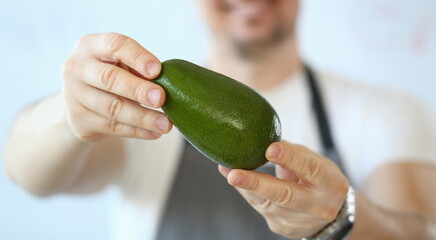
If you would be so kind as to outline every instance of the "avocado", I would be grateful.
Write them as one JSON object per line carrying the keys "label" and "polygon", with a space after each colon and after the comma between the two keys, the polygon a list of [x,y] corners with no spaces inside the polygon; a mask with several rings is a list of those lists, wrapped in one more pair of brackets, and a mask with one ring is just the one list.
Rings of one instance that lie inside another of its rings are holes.
{"label": "avocado", "polygon": [[170,120],[190,143],[210,159],[219,164],[229,168],[255,169],[266,163],[265,152],[271,142],[281,141],[281,125],[278,115],[269,103],[255,91],[241,83],[228,77],[184,60],[173,59],[163,62],[161,74],[153,81],[164,89],[166,94],[166,100],[162,108]]}

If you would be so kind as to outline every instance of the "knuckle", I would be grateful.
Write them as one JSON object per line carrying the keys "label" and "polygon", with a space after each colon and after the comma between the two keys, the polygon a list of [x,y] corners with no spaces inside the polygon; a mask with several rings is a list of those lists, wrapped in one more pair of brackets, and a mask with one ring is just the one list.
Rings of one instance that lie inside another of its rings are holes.
{"label": "knuckle", "polygon": [[322,163],[319,158],[318,155],[314,154],[311,150],[306,147],[302,145],[294,144],[294,149],[295,147],[296,151],[290,151],[291,156],[293,161],[297,162],[298,167],[300,170],[304,178],[312,179],[316,178],[320,175],[323,168],[321,167]]}
{"label": "knuckle", "polygon": [[312,156],[310,156],[305,159],[304,164],[303,170],[305,174],[308,178],[315,178],[320,175],[319,174],[321,169],[319,165],[320,165],[317,159]]}
{"label": "knuckle", "polygon": [[295,193],[294,189],[290,186],[283,187],[279,194],[277,199],[277,203],[283,206],[293,205],[295,201]]}
{"label": "knuckle", "polygon": [[132,62],[134,66],[145,66],[146,62],[147,59],[144,56],[143,52],[141,51],[136,51],[134,55],[133,54]]}
{"label": "knuckle", "polygon": [[292,150],[291,151],[287,151],[286,156],[283,160],[288,162],[289,163],[294,162],[296,157],[296,152]]}
{"label": "knuckle", "polygon": [[148,90],[146,87],[135,86],[131,86],[135,89],[133,95],[134,93],[134,97],[137,102],[144,102],[144,100],[142,100],[146,97],[144,96],[147,96]]}
{"label": "knuckle", "polygon": [[348,192],[348,190],[349,188],[347,183],[342,184],[338,185],[333,188],[333,194],[334,194],[342,199],[346,197]]}
{"label": "knuckle", "polygon": [[77,62],[74,58],[70,57],[66,59],[62,65],[61,72],[64,77],[75,71],[77,67]]}
{"label": "knuckle", "polygon": [[124,105],[124,101],[119,97],[114,97],[112,101],[107,110],[107,113],[110,120],[116,123],[119,116],[122,110]]}
{"label": "knuckle", "polygon": [[87,34],[83,35],[79,38],[78,43],[78,45],[81,45],[88,44],[86,43],[90,40],[88,39],[91,38],[91,34]]}
{"label": "knuckle", "polygon": [[266,211],[270,209],[272,205],[272,201],[271,201],[267,199],[260,199],[256,204],[260,211]]}
{"label": "knuckle", "polygon": [[129,39],[127,36],[121,34],[115,33],[108,33],[107,36],[106,46],[106,50],[111,53],[115,53],[119,51],[121,49],[128,43]]}
{"label": "knuckle", "polygon": [[149,139],[155,139],[159,137],[155,135],[154,135],[149,131],[138,128],[135,128],[134,132],[135,136],[135,137]]}
{"label": "knuckle", "polygon": [[98,75],[98,80],[101,84],[103,89],[110,92],[113,90],[116,80],[118,72],[116,67],[115,67],[111,65],[106,65],[100,68]]}
{"label": "knuckle", "polygon": [[285,151],[285,155],[281,163],[291,169],[297,168],[296,169],[296,170],[301,171],[300,168],[303,166],[301,166],[304,159],[301,158],[301,154],[297,147],[292,147],[294,148],[291,148],[287,151]]}
{"label": "knuckle", "polygon": [[91,133],[85,132],[87,133],[80,133],[76,134],[76,136],[79,140],[87,142],[90,142],[95,141],[101,139],[104,135],[96,133]]}
{"label": "knuckle", "polygon": [[146,137],[149,135],[147,133],[147,136],[146,135],[143,130],[142,132],[141,129],[137,128],[135,128],[135,136],[140,138],[142,137]]}
{"label": "knuckle", "polygon": [[121,127],[121,124],[117,121],[111,120],[110,122],[109,120],[109,125],[108,129],[109,133],[113,135],[117,135],[120,131]]}
{"label": "knuckle", "polygon": [[75,109],[76,110],[71,110],[67,111],[67,121],[70,129],[74,136],[81,141],[86,142],[91,142],[99,140],[105,137],[105,135],[95,130],[89,129],[88,127],[83,125],[80,121],[87,118],[83,110],[79,110]]}
{"label": "knuckle", "polygon": [[143,113],[145,114],[140,115],[140,121],[139,119],[140,126],[142,126],[146,128],[151,128],[152,124],[152,123],[156,122],[159,117],[159,114],[157,117],[151,116],[153,115],[149,112]]}
{"label": "knuckle", "polygon": [[89,142],[95,141],[100,139],[104,137],[104,135],[100,133],[94,131],[90,131],[82,128],[77,125],[78,124],[70,123],[70,128],[72,132],[80,141]]}
{"label": "knuckle", "polygon": [[323,208],[322,208],[319,214],[319,217],[324,221],[328,223],[334,221],[337,215],[337,211],[334,209],[330,207],[325,207]]}
{"label": "knuckle", "polygon": [[254,192],[258,192],[260,189],[260,183],[259,178],[254,178],[253,183],[252,183],[250,187],[249,185],[249,190],[250,190]]}

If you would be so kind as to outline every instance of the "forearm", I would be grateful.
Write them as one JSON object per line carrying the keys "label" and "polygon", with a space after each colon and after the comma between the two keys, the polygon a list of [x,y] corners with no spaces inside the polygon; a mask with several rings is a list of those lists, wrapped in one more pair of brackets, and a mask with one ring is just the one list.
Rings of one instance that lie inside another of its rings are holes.
{"label": "forearm", "polygon": [[419,214],[411,213],[399,212],[387,209],[377,206],[369,201],[361,195],[357,193],[356,198],[356,220],[354,228],[350,235],[350,240],[371,239],[393,239],[397,240],[406,239],[436,239],[436,222]]}
{"label": "forearm", "polygon": [[65,119],[62,115],[62,109],[60,105],[60,95],[47,98],[24,110],[17,118],[5,145],[5,164],[6,170],[11,179],[31,192],[38,195],[47,195],[62,191],[62,189],[69,185],[78,175],[85,162],[86,156],[90,149],[90,144],[79,140],[71,133]]}

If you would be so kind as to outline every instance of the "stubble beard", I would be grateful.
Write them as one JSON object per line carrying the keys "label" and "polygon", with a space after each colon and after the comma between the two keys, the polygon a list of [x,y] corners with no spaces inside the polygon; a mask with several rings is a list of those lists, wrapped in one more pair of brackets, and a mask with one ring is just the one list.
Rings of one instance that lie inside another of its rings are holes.
{"label": "stubble beard", "polygon": [[236,38],[231,38],[232,45],[237,56],[244,60],[255,61],[263,58],[269,52],[282,43],[287,39],[292,36],[294,31],[293,28],[286,27],[281,24],[277,24],[270,34],[267,38],[255,41],[246,41]]}

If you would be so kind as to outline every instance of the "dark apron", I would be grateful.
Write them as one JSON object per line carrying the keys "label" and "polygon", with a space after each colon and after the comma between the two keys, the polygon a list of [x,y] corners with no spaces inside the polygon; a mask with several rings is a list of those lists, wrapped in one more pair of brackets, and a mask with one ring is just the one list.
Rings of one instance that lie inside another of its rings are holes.
{"label": "dark apron", "polygon": [[[280,240],[285,238],[271,232],[262,216],[252,208],[234,188],[230,186],[217,170],[217,164],[209,160],[185,140],[184,148],[177,174],[174,180],[158,230],[156,240]],[[311,93],[313,106],[316,113],[318,129],[322,143],[324,155],[334,162],[345,172],[334,143],[327,118],[314,74],[307,65],[304,69]],[[256,170],[275,175],[275,168],[271,163]]]}

